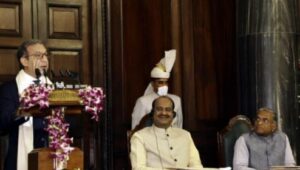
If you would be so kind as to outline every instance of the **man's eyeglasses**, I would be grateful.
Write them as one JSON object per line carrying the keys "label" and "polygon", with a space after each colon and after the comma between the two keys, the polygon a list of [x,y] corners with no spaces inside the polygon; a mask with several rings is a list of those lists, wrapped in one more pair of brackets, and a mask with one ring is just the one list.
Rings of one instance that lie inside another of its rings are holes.
{"label": "man's eyeglasses", "polygon": [[34,54],[28,55],[26,56],[31,56],[35,58],[36,59],[40,59],[38,60],[43,59],[44,56],[47,58],[51,57],[47,54],[49,53],[36,53]]}

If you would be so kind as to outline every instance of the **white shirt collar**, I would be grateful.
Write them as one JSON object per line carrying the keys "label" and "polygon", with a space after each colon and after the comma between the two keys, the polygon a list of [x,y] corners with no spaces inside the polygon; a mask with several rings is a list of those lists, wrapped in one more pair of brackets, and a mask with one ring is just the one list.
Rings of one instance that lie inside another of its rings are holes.
{"label": "white shirt collar", "polygon": [[156,126],[153,124],[152,126],[155,131],[159,133],[164,133],[162,134],[169,133],[171,131],[172,127],[173,126],[169,126],[169,127],[165,129],[166,128],[160,128]]}
{"label": "white shirt collar", "polygon": [[[16,77],[16,81],[18,89],[19,94],[23,94],[21,93],[32,84],[34,84],[35,79],[36,80],[38,80],[27,73],[22,69],[23,70],[20,70]],[[40,77],[40,79],[41,83],[45,83],[47,82],[47,84],[52,84],[52,83],[47,77],[47,81],[46,79],[45,76],[44,76]]]}
{"label": "white shirt collar", "polygon": [[19,94],[20,94],[28,87],[35,82],[33,81],[37,79],[33,77],[27,73],[22,69],[23,70],[20,70],[16,77],[16,81],[18,89]]}

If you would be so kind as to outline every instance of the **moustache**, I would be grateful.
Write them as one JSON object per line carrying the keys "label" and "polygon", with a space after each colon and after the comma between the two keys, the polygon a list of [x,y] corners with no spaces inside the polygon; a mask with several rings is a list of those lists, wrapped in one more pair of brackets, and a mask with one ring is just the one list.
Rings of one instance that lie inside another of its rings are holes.
{"label": "moustache", "polygon": [[163,115],[161,114],[157,116],[160,118],[170,118],[172,116],[168,115]]}

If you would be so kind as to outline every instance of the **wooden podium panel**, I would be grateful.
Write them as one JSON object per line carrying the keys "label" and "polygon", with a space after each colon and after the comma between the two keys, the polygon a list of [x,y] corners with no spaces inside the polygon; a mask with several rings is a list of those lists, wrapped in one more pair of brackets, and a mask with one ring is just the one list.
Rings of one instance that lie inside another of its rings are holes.
{"label": "wooden podium panel", "polygon": [[[31,152],[29,153],[28,158],[28,170],[53,170],[53,160],[50,156],[50,154],[51,150],[48,148],[42,148],[38,149],[35,149]],[[69,170],[78,169],[83,170],[84,165],[83,160],[83,153],[79,148],[75,148],[69,155],[70,157],[67,163],[67,169],[65,170]]]}

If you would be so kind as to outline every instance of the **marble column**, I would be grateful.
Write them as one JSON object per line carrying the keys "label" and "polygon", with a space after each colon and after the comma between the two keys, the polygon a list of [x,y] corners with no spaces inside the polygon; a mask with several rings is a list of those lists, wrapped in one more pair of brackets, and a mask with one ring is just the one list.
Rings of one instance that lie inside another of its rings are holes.
{"label": "marble column", "polygon": [[291,142],[294,153],[298,160],[300,156],[299,143],[299,116],[297,96],[297,74],[298,70],[297,63],[299,56],[299,16],[299,0],[237,0],[237,53],[239,60],[239,67],[241,112],[253,118],[257,109],[261,107],[266,107],[271,108],[277,113],[278,119],[278,125],[279,129],[287,133]]}

